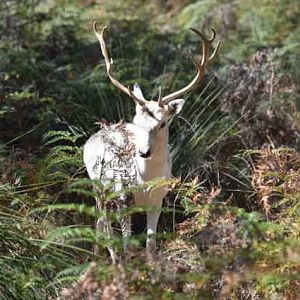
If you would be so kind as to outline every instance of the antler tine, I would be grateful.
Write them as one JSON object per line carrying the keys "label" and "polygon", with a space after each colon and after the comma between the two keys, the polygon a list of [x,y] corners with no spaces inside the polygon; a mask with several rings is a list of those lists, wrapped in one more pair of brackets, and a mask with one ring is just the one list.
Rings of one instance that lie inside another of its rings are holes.
{"label": "antler tine", "polygon": [[162,88],[160,84],[159,89],[158,105],[161,107],[163,107],[164,104],[162,100]]}
{"label": "antler tine", "polygon": [[192,28],[189,28],[193,31],[198,35],[200,36],[202,43],[202,57],[200,62],[197,62],[192,56],[191,58],[197,69],[197,73],[193,80],[186,86],[179,90],[168,95],[163,97],[162,101],[164,105],[168,104],[171,101],[178,97],[184,93],[189,91],[195,88],[199,85],[202,80],[204,76],[205,69],[209,61],[211,61],[215,56],[217,54],[220,47],[220,41],[218,41],[217,45],[212,54],[209,56],[208,52],[211,45],[215,38],[216,34],[213,28],[212,30],[212,34],[210,38],[206,38],[201,32],[196,29]]}
{"label": "antler tine", "polygon": [[218,54],[221,44],[221,41],[219,41],[218,40],[217,45],[214,50],[210,57],[209,56],[208,61],[211,61],[216,55],[217,54]]}
{"label": "antler tine", "polygon": [[97,23],[95,20],[93,24],[93,29],[97,37],[100,44],[102,54],[104,58],[105,63],[108,76],[112,83],[114,85],[129,96],[142,105],[144,104],[144,101],[135,97],[134,93],[128,88],[127,88],[114,78],[112,71],[112,67],[113,61],[109,54],[104,37],[104,33],[107,27],[105,25],[102,29],[100,33],[99,32],[97,28]]}
{"label": "antler tine", "polygon": [[[209,47],[212,42],[213,42],[216,36],[216,33],[214,29],[212,28],[211,27],[212,34],[210,38],[206,38],[201,32],[194,28],[189,28],[201,37],[203,44],[203,55],[202,60],[205,55],[204,55],[208,49],[208,47],[204,47],[208,44]],[[213,52],[207,60],[208,61],[212,60],[218,52],[220,48],[221,43],[222,42],[218,41],[216,46]]]}
{"label": "antler tine", "polygon": [[206,59],[210,44],[214,41],[216,34],[214,29],[210,29],[212,30],[212,34],[210,38],[206,38],[201,32],[196,29],[191,27],[190,29],[196,33],[198,35],[199,35],[202,41],[202,54],[201,65],[203,65],[208,61],[207,57]]}

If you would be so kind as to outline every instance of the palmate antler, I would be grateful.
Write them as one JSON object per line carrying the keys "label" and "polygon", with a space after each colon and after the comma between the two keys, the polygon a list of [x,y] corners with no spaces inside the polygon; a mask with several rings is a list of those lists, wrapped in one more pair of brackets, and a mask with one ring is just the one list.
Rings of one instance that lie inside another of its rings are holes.
{"label": "palmate antler", "polygon": [[[202,58],[200,62],[198,62],[193,58],[191,58],[197,69],[197,73],[193,80],[187,85],[179,90],[172,93],[166,96],[162,97],[161,94],[161,90],[160,90],[158,102],[159,106],[163,106],[187,92],[196,88],[201,82],[204,76],[205,70],[209,62],[214,58],[218,51],[220,47],[220,41],[218,41],[217,45],[212,54],[209,56],[209,50],[215,38],[216,34],[212,28],[212,34],[211,38],[206,38],[202,33],[195,29],[191,28],[192,31],[199,35],[202,41]],[[136,101],[141,105],[144,105],[147,101],[138,97],[128,88],[127,88],[114,78],[112,71],[112,67],[113,61],[109,54],[107,49],[105,40],[103,35],[106,28],[106,25],[99,34],[97,28],[97,24],[98,23],[94,22],[93,27],[95,33],[99,41],[102,53],[104,57],[105,62],[108,75],[113,85],[125,93]]]}

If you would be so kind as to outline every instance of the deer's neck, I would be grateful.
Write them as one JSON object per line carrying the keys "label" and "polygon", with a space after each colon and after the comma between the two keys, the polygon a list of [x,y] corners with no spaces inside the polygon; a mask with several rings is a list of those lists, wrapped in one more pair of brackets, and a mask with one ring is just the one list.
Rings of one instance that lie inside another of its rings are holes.
{"label": "deer's neck", "polygon": [[151,157],[145,160],[139,160],[139,166],[140,174],[143,179],[143,181],[147,181],[162,177],[169,178],[171,175],[171,166],[169,150],[168,145],[168,140],[169,132],[167,127],[160,131],[156,137],[155,143]]}
{"label": "deer's neck", "polygon": [[153,151],[153,156],[156,158],[163,157],[168,151],[168,150],[169,130],[167,126],[165,128],[161,129],[159,133],[157,135]]}

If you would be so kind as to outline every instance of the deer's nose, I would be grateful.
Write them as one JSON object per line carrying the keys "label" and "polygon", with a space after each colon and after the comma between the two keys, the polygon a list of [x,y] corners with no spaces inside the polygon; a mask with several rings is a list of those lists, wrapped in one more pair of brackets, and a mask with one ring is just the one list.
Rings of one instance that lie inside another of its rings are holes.
{"label": "deer's nose", "polygon": [[146,152],[140,151],[139,152],[140,157],[145,158],[149,158],[151,155],[151,151],[149,148]]}

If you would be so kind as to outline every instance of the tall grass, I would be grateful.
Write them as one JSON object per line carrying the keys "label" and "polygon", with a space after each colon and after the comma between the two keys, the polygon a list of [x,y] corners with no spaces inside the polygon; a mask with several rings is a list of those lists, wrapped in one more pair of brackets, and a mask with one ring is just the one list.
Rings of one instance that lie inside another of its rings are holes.
{"label": "tall grass", "polygon": [[[222,299],[297,299],[299,286],[299,193],[289,189],[298,184],[297,161],[292,164],[283,160],[271,160],[258,164],[261,151],[244,151],[249,127],[239,127],[243,115],[235,108],[224,111],[224,90],[235,95],[213,72],[219,65],[211,66],[200,89],[186,96],[186,103],[182,114],[174,119],[170,127],[170,145],[173,162],[173,174],[181,180],[169,182],[172,189],[166,200],[168,207],[163,209],[159,238],[159,259],[152,265],[146,265],[142,250],[145,236],[140,222],[141,234],[132,238],[138,249],[136,256],[124,266],[110,266],[106,247],[111,244],[121,252],[122,240],[118,234],[112,240],[94,229],[94,221],[103,213],[96,210],[92,185],[99,184],[88,180],[82,161],[82,145],[91,134],[98,130],[97,120],[104,117],[110,122],[116,122],[123,118],[130,122],[134,114],[134,105],[126,96],[118,92],[109,82],[99,48],[91,29],[92,18],[104,20],[109,26],[109,45],[114,59],[115,75],[123,84],[132,86],[136,80],[141,84],[147,99],[155,99],[160,84],[165,95],[183,86],[194,76],[192,64],[185,57],[199,53],[199,43],[188,34],[174,33],[174,24],[180,22],[183,28],[194,26],[201,29],[213,24],[224,40],[221,59],[222,66],[246,58],[261,47],[277,46],[283,63],[279,73],[275,59],[272,77],[266,72],[262,82],[281,83],[272,87],[283,90],[277,95],[272,94],[270,108],[285,107],[287,98],[297,101],[297,95],[293,80],[298,78],[297,63],[297,18],[299,11],[294,1],[282,1],[276,6],[266,0],[252,7],[247,2],[195,1],[188,3],[175,17],[164,3],[159,4],[167,13],[159,17],[151,2],[147,3],[147,17],[138,0],[106,4],[107,13],[103,16],[97,6],[79,6],[69,1],[57,1],[51,7],[42,1],[9,1],[0,4],[0,24],[3,34],[0,38],[0,57],[4,67],[0,71],[0,146],[0,299],[35,299],[101,297],[108,299],[126,296],[171,299],[181,298]],[[145,213],[145,208],[139,207],[120,213],[111,213],[112,220],[117,220],[121,214]],[[292,116],[284,112],[289,119],[298,116],[297,106],[291,106],[294,110]],[[92,251],[96,244],[102,251],[97,257]],[[252,128],[258,126],[253,115],[249,118]],[[265,114],[277,116],[280,110],[273,109]],[[105,202],[119,195],[108,192]],[[167,19],[170,27],[163,26],[158,30],[156,22],[165,24]],[[125,7],[136,13],[122,15]],[[240,88],[252,81],[237,81]],[[283,171],[278,172],[277,166],[282,166]],[[273,214],[266,214],[266,206]],[[283,134],[279,130],[273,136]]]}

